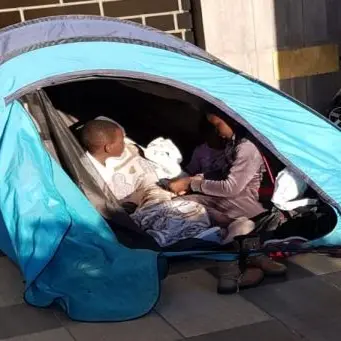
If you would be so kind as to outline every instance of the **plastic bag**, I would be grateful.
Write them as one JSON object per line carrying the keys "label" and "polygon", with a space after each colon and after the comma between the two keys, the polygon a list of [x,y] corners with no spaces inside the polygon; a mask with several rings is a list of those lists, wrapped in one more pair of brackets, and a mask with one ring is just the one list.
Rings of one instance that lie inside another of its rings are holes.
{"label": "plastic bag", "polygon": [[308,187],[306,183],[296,174],[292,171],[287,168],[280,172],[276,178],[275,185],[274,193],[271,200],[274,205],[281,210],[288,211],[296,209],[296,208],[314,204],[317,203],[317,200],[311,199],[302,199],[302,198]]}
{"label": "plastic bag", "polygon": [[158,175],[159,179],[169,179],[176,178],[183,175],[183,172],[180,165],[182,161],[182,155],[180,151],[170,139],[166,139],[159,137],[151,142],[144,151],[145,158],[153,162],[156,166],[156,171]]}

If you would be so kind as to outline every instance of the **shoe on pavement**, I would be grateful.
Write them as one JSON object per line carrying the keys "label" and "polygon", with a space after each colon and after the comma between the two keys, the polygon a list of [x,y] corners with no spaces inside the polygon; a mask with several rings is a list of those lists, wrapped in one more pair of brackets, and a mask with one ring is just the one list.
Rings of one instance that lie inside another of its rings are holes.
{"label": "shoe on pavement", "polygon": [[239,268],[238,261],[229,262],[223,263],[219,266],[219,274],[217,290],[218,294],[231,294],[235,293],[239,291],[239,289],[244,289],[256,286],[264,279],[264,275],[263,271],[259,268],[247,268],[243,274]]}
{"label": "shoe on pavement", "polygon": [[286,274],[287,270],[287,267],[283,264],[275,261],[265,255],[257,255],[259,256],[255,256],[249,257],[248,262],[248,266],[260,268],[265,274],[265,275],[274,276],[278,276]]}

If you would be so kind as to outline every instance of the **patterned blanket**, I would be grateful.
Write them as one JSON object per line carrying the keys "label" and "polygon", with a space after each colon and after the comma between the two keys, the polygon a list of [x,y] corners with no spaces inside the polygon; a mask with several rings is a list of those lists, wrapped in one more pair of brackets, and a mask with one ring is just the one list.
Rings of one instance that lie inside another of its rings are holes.
{"label": "patterned blanket", "polygon": [[169,246],[181,240],[191,238],[197,238],[211,227],[210,219],[204,207],[197,203],[189,201],[182,201],[162,200],[160,201],[155,197],[152,204],[148,201],[137,209],[131,216],[137,225],[143,230],[152,236],[160,246]]}

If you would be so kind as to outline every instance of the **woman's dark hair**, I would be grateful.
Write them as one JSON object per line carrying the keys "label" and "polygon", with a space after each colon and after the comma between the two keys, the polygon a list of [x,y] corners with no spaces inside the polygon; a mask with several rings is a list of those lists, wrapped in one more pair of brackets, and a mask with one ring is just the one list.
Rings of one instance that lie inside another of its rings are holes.
{"label": "woman's dark hair", "polygon": [[231,142],[231,147],[226,155],[226,164],[229,165],[228,169],[224,170],[224,172],[229,172],[232,165],[236,159],[237,149],[238,146],[244,138],[248,137],[249,135],[246,129],[241,125],[225,113],[208,102],[204,107],[205,113],[206,122],[208,122],[206,116],[209,114],[217,116],[223,120],[231,127],[235,134],[234,138]]}
{"label": "woman's dark hair", "polygon": [[204,114],[205,112],[205,117],[209,114],[217,116],[223,120],[232,128],[235,133],[236,137],[236,139],[240,139],[244,138],[247,134],[247,130],[241,125],[232,118],[222,111],[210,103],[206,103],[204,107],[203,108]]}
{"label": "woman's dark hair", "polygon": [[200,137],[203,139],[205,139],[206,136],[214,131],[215,129],[210,123],[207,119],[206,115],[203,115],[199,123],[199,129]]}
{"label": "woman's dark hair", "polygon": [[[206,103],[205,107],[203,109],[206,115],[209,114],[215,115],[226,121],[227,124],[231,126],[235,134],[235,139],[231,143],[231,147],[226,157],[226,162],[229,167],[223,173],[228,173],[233,163],[236,159],[237,149],[238,146],[245,137],[252,142],[257,148],[261,153],[264,153],[264,146],[243,126],[234,120],[224,112],[219,109],[210,103]],[[277,160],[275,161],[277,172],[278,172],[284,168],[284,165]],[[273,160],[273,155],[269,154],[271,155],[266,158],[272,158]],[[274,162],[271,163],[274,164]]]}

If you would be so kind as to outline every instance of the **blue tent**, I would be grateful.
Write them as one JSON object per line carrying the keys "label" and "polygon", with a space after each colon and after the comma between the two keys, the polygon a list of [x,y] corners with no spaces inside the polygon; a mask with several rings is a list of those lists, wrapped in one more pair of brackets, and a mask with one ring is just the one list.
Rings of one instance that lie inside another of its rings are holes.
{"label": "blue tent", "polygon": [[[19,266],[26,282],[25,300],[30,304],[43,307],[56,303],[61,305],[72,318],[85,321],[119,321],[139,317],[150,311],[158,300],[163,267],[163,257],[172,255],[146,250],[130,249],[120,244],[106,222],[62,169],[46,151],[34,124],[19,100],[22,96],[40,88],[89,76],[109,76],[153,81],[187,91],[213,104],[245,127],[283,163],[295,169],[324,200],[334,208],[339,219],[341,211],[341,189],[339,176],[341,176],[341,135],[339,130],[317,113],[285,95],[229,67],[195,46],[159,31],[133,23],[107,18],[83,16],[68,16],[38,19],[0,30],[0,211],[0,249]],[[331,233],[307,246],[341,245],[341,219]]]}

